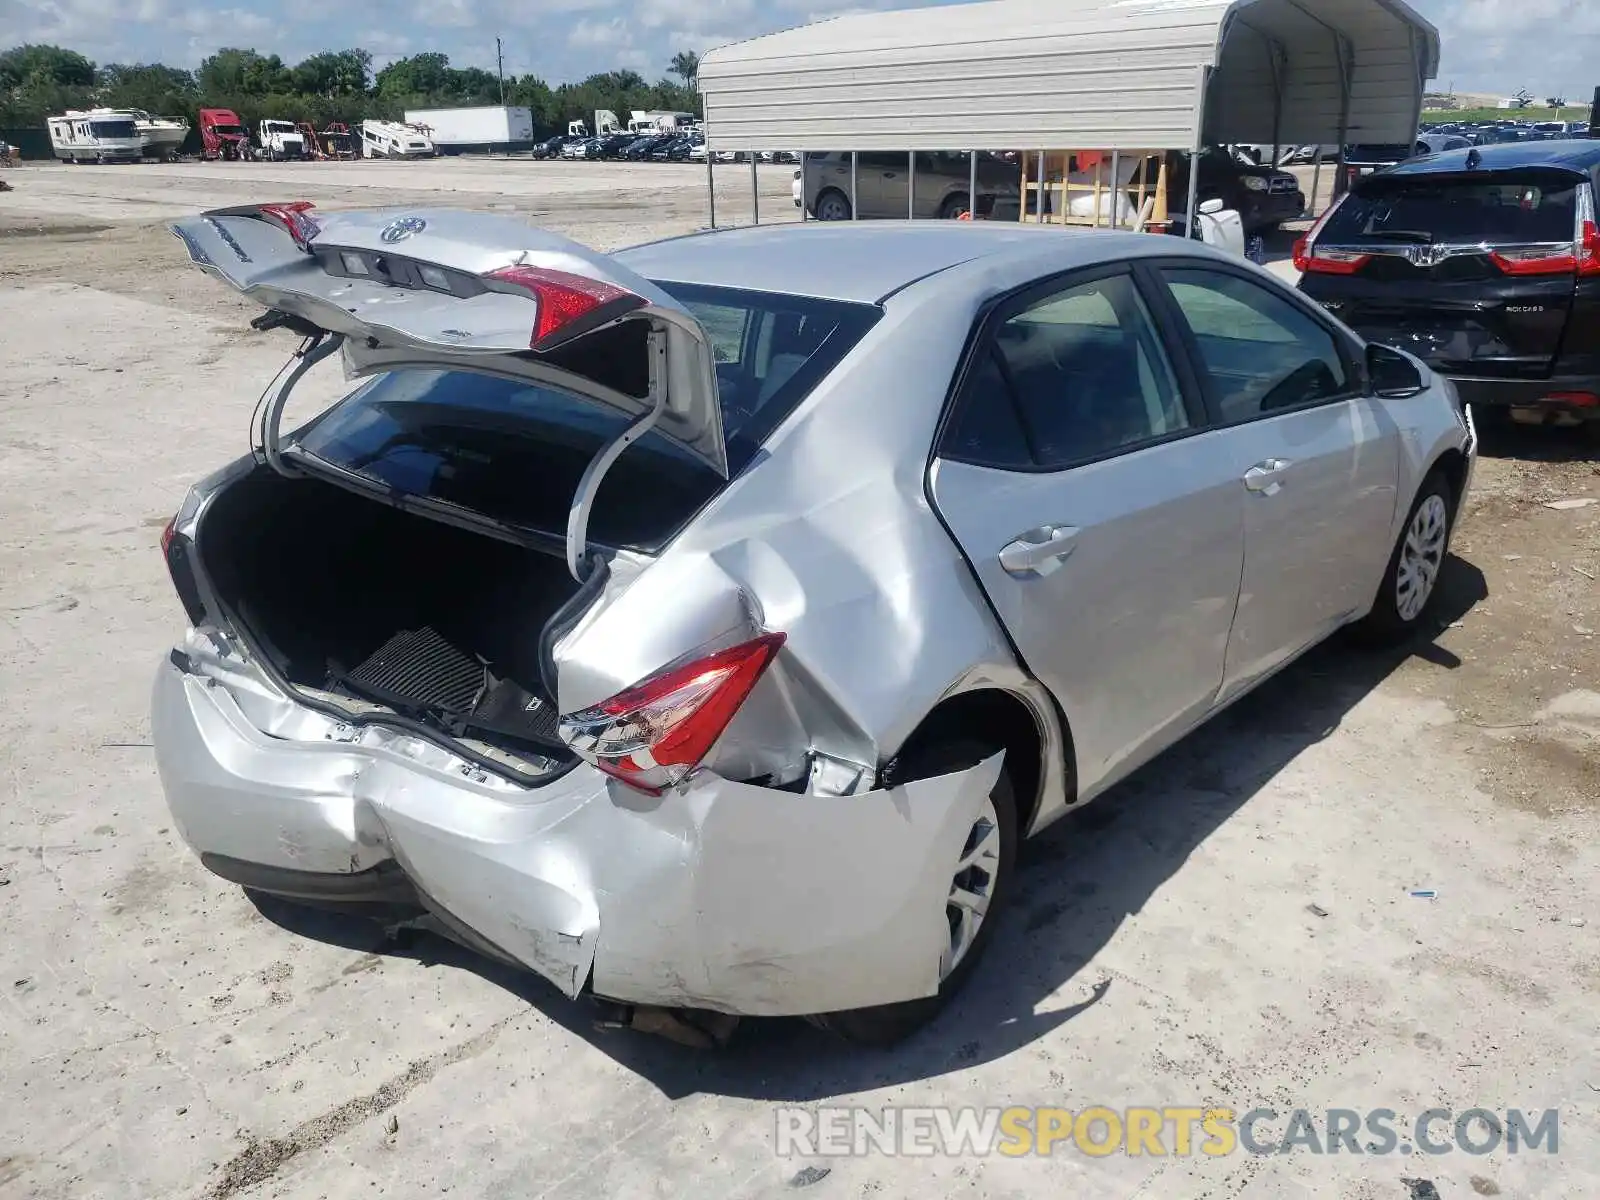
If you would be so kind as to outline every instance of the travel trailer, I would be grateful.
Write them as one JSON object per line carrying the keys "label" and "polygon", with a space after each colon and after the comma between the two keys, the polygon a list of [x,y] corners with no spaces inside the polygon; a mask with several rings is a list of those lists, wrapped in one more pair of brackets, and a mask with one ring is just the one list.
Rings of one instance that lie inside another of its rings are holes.
{"label": "travel trailer", "polygon": [[364,158],[417,158],[434,156],[435,148],[431,138],[419,127],[397,122],[366,120],[361,125],[361,138]]}
{"label": "travel trailer", "polygon": [[47,118],[46,123],[55,157],[66,162],[85,162],[140,161],[144,155],[144,143],[137,128],[134,116],[130,112],[105,109],[88,111],[70,110],[59,116]]}

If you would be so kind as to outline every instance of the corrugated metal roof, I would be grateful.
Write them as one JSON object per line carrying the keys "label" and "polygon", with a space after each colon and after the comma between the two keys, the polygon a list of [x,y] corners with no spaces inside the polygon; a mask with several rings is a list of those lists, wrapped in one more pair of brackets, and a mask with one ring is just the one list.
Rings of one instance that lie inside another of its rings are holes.
{"label": "corrugated metal roof", "polygon": [[[1206,69],[1214,67],[1204,112],[1207,140],[1221,142],[1336,142],[1344,100],[1340,63],[1349,64],[1349,141],[1409,141],[1415,132],[1423,85],[1438,69],[1438,32],[1399,0],[990,0],[984,3],[848,15],[711,50],[699,66],[709,143],[717,149],[942,150],[972,149],[1179,148],[1194,144]],[[1283,81],[1280,127],[1274,128],[1274,77]]]}

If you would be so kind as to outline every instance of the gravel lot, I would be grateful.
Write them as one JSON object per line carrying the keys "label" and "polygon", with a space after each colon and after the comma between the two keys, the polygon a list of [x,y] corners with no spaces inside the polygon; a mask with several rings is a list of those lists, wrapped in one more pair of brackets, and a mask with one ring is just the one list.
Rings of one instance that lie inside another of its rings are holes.
{"label": "gravel lot", "polygon": [[[324,205],[398,203],[508,208],[604,249],[704,224],[704,168],[449,159],[431,163],[24,167],[0,202],[0,1197],[752,1197],[1058,1197],[1592,1198],[1600,1194],[1600,883],[1600,474],[1595,447],[1564,431],[1491,430],[1449,573],[1436,640],[1381,659],[1332,643],[1028,849],[1019,900],[999,931],[980,983],[934,1028],[889,1054],[851,1052],[798,1021],[745,1022],[729,1050],[701,1054],[638,1034],[600,1031],[552,990],[430,939],[386,947],[362,927],[251,901],[201,870],[171,830],[148,747],[147,684],[182,620],[155,543],[190,480],[243,450],[250,408],[291,342],[247,330],[248,312],[188,266],[160,220],[207,206],[304,196]],[[1207,1105],[1374,1109],[1560,1108],[1560,1153],[1150,1158],[843,1158],[808,1164],[773,1155],[774,1106],[856,1101],[881,1104]],[[748,220],[748,168],[719,167],[719,220]],[[793,220],[788,167],[762,171],[762,217]]]}

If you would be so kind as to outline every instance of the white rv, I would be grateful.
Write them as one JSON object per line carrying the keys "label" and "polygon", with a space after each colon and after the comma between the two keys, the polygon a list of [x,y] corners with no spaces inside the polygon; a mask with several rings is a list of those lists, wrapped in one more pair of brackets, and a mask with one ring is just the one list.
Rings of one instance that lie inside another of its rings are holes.
{"label": "white rv", "polygon": [[364,158],[418,158],[435,156],[435,147],[429,136],[417,127],[399,122],[367,120],[362,123],[361,136]]}
{"label": "white rv", "polygon": [[99,109],[91,111],[70,110],[62,115],[46,118],[55,158],[69,162],[141,161],[144,154],[144,143],[131,112]]}
{"label": "white rv", "polygon": [[264,119],[258,123],[258,140],[262,157],[273,161],[305,159],[310,155],[303,135],[294,123],[286,120]]}

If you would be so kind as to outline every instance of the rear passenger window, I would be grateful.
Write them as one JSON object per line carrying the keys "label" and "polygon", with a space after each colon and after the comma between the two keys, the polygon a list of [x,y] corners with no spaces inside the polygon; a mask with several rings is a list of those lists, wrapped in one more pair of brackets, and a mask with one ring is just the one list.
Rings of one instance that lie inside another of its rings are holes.
{"label": "rear passenger window", "polygon": [[1346,368],[1331,331],[1293,303],[1244,278],[1217,270],[1168,268],[1161,271],[1195,338],[1206,374],[1225,423],[1235,423],[1280,410],[1334,398],[1347,390]]}
{"label": "rear passenger window", "polygon": [[1040,299],[1003,322],[993,337],[997,370],[1016,405],[1017,418],[1033,465],[1043,468],[1063,468],[1183,430],[1189,424],[1176,380],[1151,320],[1130,275],[1119,274],[1072,286]]}

